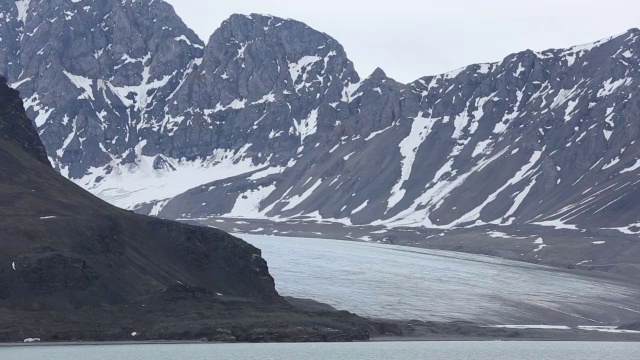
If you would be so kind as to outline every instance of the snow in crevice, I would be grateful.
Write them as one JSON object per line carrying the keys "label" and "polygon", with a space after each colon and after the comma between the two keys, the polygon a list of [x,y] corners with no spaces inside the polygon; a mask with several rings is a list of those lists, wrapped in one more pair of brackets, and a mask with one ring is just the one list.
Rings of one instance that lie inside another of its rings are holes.
{"label": "snow in crevice", "polygon": [[[74,118],[72,125],[72,130],[64,141],[61,147],[61,148],[56,151],[56,155],[59,157],[63,156],[66,149],[76,135],[77,133],[77,118]],[[68,121],[68,117],[65,113],[65,122]]]}
{"label": "snow in crevice", "polygon": [[622,170],[620,173],[621,174],[634,171],[640,168],[640,159],[636,159],[634,164],[633,165]]}
{"label": "snow in crevice", "polygon": [[402,158],[401,167],[401,177],[391,190],[388,202],[388,209],[391,209],[403,199],[406,191],[402,187],[406,181],[410,178],[413,166],[419,146],[423,143],[431,132],[433,127],[439,119],[428,118],[424,116],[422,111],[412,121],[412,125],[409,135],[400,142],[399,147]]}
{"label": "snow in crevice", "polygon": [[603,87],[598,92],[598,97],[605,97],[612,94],[619,88],[631,84],[632,80],[631,78],[624,78],[617,80],[609,79],[602,85]]}
{"label": "snow in crevice", "polygon": [[[308,75],[308,71],[304,71],[322,60],[322,58],[315,56],[304,56],[296,62],[290,62],[288,66],[291,79],[292,79],[292,85],[298,83],[300,84],[296,85],[295,86],[296,91],[300,91],[304,87],[308,85],[307,81]],[[299,79],[302,75],[302,80],[299,82]]]}
{"label": "snow in crevice", "polygon": [[[531,157],[527,163],[521,167],[521,169],[510,179],[493,193],[488,196],[483,202],[475,208],[459,218],[450,225],[454,226],[466,223],[471,223],[480,219],[481,211],[488,205],[496,200],[501,193],[509,187],[518,183],[524,179],[532,175],[538,168],[534,168],[541,158],[542,152],[544,151],[534,151]],[[517,209],[517,205],[513,211],[514,213]],[[509,213],[504,216],[508,218]]]}
{"label": "snow in crevice", "polygon": [[349,83],[344,87],[342,95],[342,102],[346,102],[349,103],[360,95],[355,94],[357,93],[356,92],[360,87],[361,86],[361,82],[357,82],[355,83]]}
{"label": "snow in crevice", "polygon": [[607,230],[615,230],[619,231],[624,234],[633,235],[635,235],[640,234],[640,223],[635,223],[624,227],[610,228]]}
{"label": "snow in crevice", "polygon": [[519,114],[519,110],[524,94],[521,90],[518,90],[516,94],[517,101],[511,112],[503,117],[502,121],[496,123],[493,132],[495,134],[501,134],[505,133],[511,123]]}
{"label": "snow in crevice", "polygon": [[27,18],[28,14],[29,7],[31,0],[16,0],[15,3],[18,13],[17,21],[25,23]]}
{"label": "snow in crevice", "polygon": [[366,201],[351,212],[351,214],[353,214],[357,213],[361,211],[368,206],[369,202],[369,200]]}
{"label": "snow in crevice", "polygon": [[[557,228],[567,228],[565,224],[568,221],[586,212],[593,212],[593,207],[600,199],[599,195],[607,191],[618,191],[630,184],[628,183],[624,184],[619,188],[614,190],[610,190],[619,184],[615,183],[588,195],[588,197],[579,201],[566,206],[550,216],[544,219],[544,221],[535,223],[534,224],[546,226],[553,226]],[[590,193],[591,188],[582,194]],[[576,229],[574,225],[569,225],[569,227]]]}
{"label": "snow in crevice", "polygon": [[33,94],[32,96],[24,100],[24,109],[30,109],[37,113],[34,119],[33,119],[35,124],[38,129],[42,127],[47,121],[54,110],[53,108],[49,108],[41,104],[38,94]]}
{"label": "snow in crevice", "polygon": [[530,191],[536,183],[537,177],[538,176],[534,176],[526,187],[514,197],[514,202],[510,209],[507,211],[503,217],[502,223],[505,224],[509,222],[512,217],[520,207],[528,195]]}
{"label": "snow in crevice", "polygon": [[31,76],[23,79],[10,84],[10,87],[17,89],[22,85],[32,80]]}
{"label": "snow in crevice", "polygon": [[318,179],[312,186],[301,194],[293,196],[286,200],[289,203],[281,210],[284,211],[290,210],[299,205],[315,192],[315,190],[322,185],[322,179]]}
{"label": "snow in crevice", "polygon": [[299,122],[294,119],[294,126],[295,132],[300,138],[300,144],[304,143],[305,139],[306,138],[316,133],[317,131],[318,109],[316,109],[311,112],[307,118],[302,120]]}
{"label": "snow in crevice", "polygon": [[548,245],[544,243],[543,239],[542,238],[538,238],[534,243],[535,245],[539,245],[537,246],[539,247],[533,250],[534,252],[538,252],[542,250],[543,248],[548,247]]}
{"label": "snow in crevice", "polygon": [[491,152],[492,148],[490,145],[493,143],[492,139],[488,139],[483,141],[478,142],[478,143],[472,154],[472,158],[474,158],[482,154],[487,154]]}
{"label": "snow in crevice", "polygon": [[[475,104],[476,110],[471,113],[469,129],[469,134],[472,135],[475,133],[479,126],[480,121],[484,115],[484,106],[492,99],[493,99],[496,93],[494,93],[485,97],[481,97],[477,98]],[[456,138],[458,137],[453,136]]]}
{"label": "snow in crevice", "polygon": [[192,43],[185,35],[180,35],[182,36],[176,37],[173,39],[179,42],[179,41],[183,41],[186,43],[190,46],[201,49],[205,48],[201,45]]}
{"label": "snow in crevice", "polygon": [[395,123],[390,126],[381,130],[373,132],[363,140],[368,141],[381,134],[389,130],[395,126],[396,125]]}
{"label": "snow in crevice", "polygon": [[260,207],[263,201],[276,189],[276,185],[269,185],[271,186],[261,187],[257,189],[251,189],[238,195],[233,208],[226,216],[230,217],[245,218],[252,218],[256,219],[265,218],[265,213],[260,211]]}
{"label": "snow in crevice", "polygon": [[[292,166],[293,165],[289,165],[286,167],[269,167],[263,170],[257,172],[253,174],[246,179],[250,180],[257,180],[276,174],[280,174],[286,170],[287,168]],[[295,165],[295,160],[294,163]]]}
{"label": "snow in crevice", "polygon": [[577,94],[581,92],[580,87],[582,85],[582,81],[577,84],[571,89],[562,89],[560,90],[550,106],[550,109],[554,109],[564,104],[568,101],[574,98]]}
{"label": "snow in crevice", "polygon": [[236,110],[243,109],[246,107],[247,100],[246,99],[240,100],[235,98],[232,102],[226,105],[222,105],[221,103],[218,103],[213,110],[214,113],[224,111],[228,109],[232,109]]}
{"label": "snow in crevice", "polygon": [[438,209],[442,205],[444,201],[453,191],[464,183],[472,175],[483,170],[490,164],[499,159],[509,150],[506,148],[491,157],[479,160],[475,166],[465,173],[460,175],[456,175],[456,171],[452,169],[454,160],[452,156],[436,173],[433,178],[427,185],[422,195],[415,199],[412,205],[389,219],[376,221],[371,224],[373,225],[421,227],[439,229],[450,229],[454,227],[452,224],[440,225],[433,223],[429,216],[431,212]]}
{"label": "snow in crevice", "polygon": [[617,157],[613,159],[608,163],[603,166],[601,170],[606,170],[614,166],[618,163],[620,162],[620,157]]}
{"label": "snow in crevice", "polygon": [[84,90],[84,93],[79,96],[78,99],[95,100],[93,89],[93,80],[82,76],[72,74],[68,72],[63,70],[63,72],[76,87],[80,89]]}
{"label": "snow in crevice", "polygon": [[150,212],[149,211],[149,216],[158,216],[159,214],[169,201],[171,199],[164,199],[166,200],[158,201],[153,205],[153,206]]}
{"label": "snow in crevice", "polygon": [[574,230],[579,230],[576,225],[567,224],[562,221],[558,219],[554,220],[547,220],[538,222],[534,222],[531,224],[542,226],[555,228],[557,230],[563,229]]}

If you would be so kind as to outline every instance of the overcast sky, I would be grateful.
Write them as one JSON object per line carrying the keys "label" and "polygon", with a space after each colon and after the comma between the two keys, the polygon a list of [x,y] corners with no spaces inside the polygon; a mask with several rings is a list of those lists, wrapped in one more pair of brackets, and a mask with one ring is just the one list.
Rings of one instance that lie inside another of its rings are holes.
{"label": "overcast sky", "polygon": [[422,76],[438,74],[474,63],[497,61],[512,53],[527,49],[542,50],[581,44],[622,33],[631,28],[640,27],[640,0],[454,0],[370,0],[366,1],[338,0],[309,1],[289,0],[248,0],[222,1],[200,0],[165,0],[173,5],[179,15],[205,42],[221,22],[234,13],[246,14],[259,13],[300,20],[315,29],[328,34],[340,42],[362,77],[366,77],[377,67],[384,69],[387,75],[403,82],[413,81]]}

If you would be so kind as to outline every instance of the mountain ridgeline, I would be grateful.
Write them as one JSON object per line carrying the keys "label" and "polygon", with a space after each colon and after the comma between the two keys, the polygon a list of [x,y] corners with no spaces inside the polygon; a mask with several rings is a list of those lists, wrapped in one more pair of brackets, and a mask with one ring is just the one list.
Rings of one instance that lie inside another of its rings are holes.
{"label": "mountain ridgeline", "polygon": [[450,230],[483,226],[545,226],[569,230],[614,229],[620,235],[640,233],[640,179],[639,107],[640,31],[633,29],[623,34],[589,44],[564,49],[520,52],[495,63],[477,64],[442,75],[424,77],[406,85],[392,80],[380,68],[366,78],[360,78],[339,42],[299,22],[265,15],[234,15],[222,23],[205,45],[163,1],[45,1],[1,1],[0,10],[6,21],[1,23],[0,69],[22,94],[55,169],[81,186],[115,205],[166,218],[201,218],[214,217],[324,221],[348,225],[369,225]]}

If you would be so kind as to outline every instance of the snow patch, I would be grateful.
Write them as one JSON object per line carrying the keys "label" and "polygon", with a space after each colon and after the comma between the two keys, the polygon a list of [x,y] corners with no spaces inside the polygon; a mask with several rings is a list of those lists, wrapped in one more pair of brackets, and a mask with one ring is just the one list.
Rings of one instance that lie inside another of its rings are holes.
{"label": "snow patch", "polygon": [[27,14],[28,16],[28,11],[31,0],[19,0],[14,2],[17,8],[18,14],[17,20],[24,23],[26,22]]}
{"label": "snow patch", "polygon": [[383,133],[390,129],[395,125],[393,123],[392,125],[388,127],[378,131],[374,132],[371,133],[368,137],[363,140],[368,141],[372,139],[378,135]]}
{"label": "snow patch", "polygon": [[602,170],[605,170],[610,168],[617,164],[620,160],[620,157],[617,157],[613,159],[607,164],[602,167]]}
{"label": "snow patch", "polygon": [[260,171],[259,171],[253,174],[246,179],[250,180],[258,180],[274,174],[280,174],[285,171],[287,167],[270,167],[264,170]]}
{"label": "snow patch", "polygon": [[636,162],[631,166],[622,170],[620,173],[620,174],[634,171],[640,168],[640,159],[636,159]]}
{"label": "snow patch", "polygon": [[264,218],[265,216],[260,210],[260,206],[264,199],[266,199],[276,188],[275,184],[264,187],[260,187],[257,189],[252,189],[238,195],[233,208],[226,216],[230,217],[247,218]]}
{"label": "snow patch", "polygon": [[492,142],[491,138],[483,141],[478,142],[478,143],[472,154],[473,159],[474,158],[479,155],[481,154],[485,154],[489,153],[492,149],[491,149],[490,145]]}
{"label": "snow patch", "polygon": [[179,42],[179,41],[183,41],[187,43],[190,46],[197,48],[203,49],[204,47],[201,45],[192,43],[185,35],[180,35],[182,36],[176,37],[173,39]]}
{"label": "snow patch", "polygon": [[297,90],[298,90],[306,83],[307,75],[307,71],[303,71],[303,69],[307,68],[316,63],[322,60],[322,58],[315,56],[303,56],[301,59],[293,63],[289,63],[289,70],[290,76],[294,85],[302,73],[303,76],[302,85],[298,85]]}
{"label": "snow patch", "polygon": [[[91,168],[83,178],[71,180],[95,195],[116,206],[127,209],[132,209],[136,205],[171,198],[188,190],[210,182],[264,169],[267,165],[254,165],[250,158],[244,156],[250,144],[236,151],[218,149],[208,158],[189,162],[185,159],[177,159],[161,156],[161,160],[169,165],[158,170],[153,167],[157,156],[146,156],[141,153],[146,141],[142,141],[135,149],[137,162],[121,166],[119,157],[107,165],[99,168]],[[129,154],[125,152],[124,157]]]}
{"label": "snow patch", "polygon": [[423,143],[431,132],[438,119],[423,117],[424,113],[420,112],[412,121],[412,126],[409,135],[400,142],[399,146],[402,157],[401,168],[401,176],[399,180],[394,186],[391,191],[391,195],[388,200],[388,209],[392,208],[403,199],[406,191],[402,187],[406,181],[410,178],[413,166],[419,146]]}
{"label": "snow patch", "polygon": [[369,199],[362,204],[351,212],[351,214],[354,214],[359,212],[368,206],[369,202]]}
{"label": "snow patch", "polygon": [[612,94],[615,90],[621,87],[631,84],[632,80],[631,78],[625,78],[614,81],[612,80],[614,79],[609,79],[603,84],[603,88],[599,90],[597,96],[600,97],[605,97]]}
{"label": "snow patch", "polygon": [[531,224],[542,226],[551,227],[552,227],[556,229],[557,230],[563,229],[574,230],[580,230],[576,225],[566,224],[559,219],[555,219],[557,220],[548,220],[539,222],[535,222]]}
{"label": "snow patch", "polygon": [[291,210],[300,204],[313,194],[313,193],[322,183],[322,179],[319,179],[319,180],[302,194],[294,196],[288,199],[288,204],[281,210],[284,211]]}
{"label": "snow patch", "polygon": [[532,251],[537,252],[538,252],[544,248],[549,246],[545,244],[542,238],[538,238],[534,243],[535,245],[539,245],[538,248],[537,248]]}
{"label": "snow patch", "polygon": [[300,144],[304,143],[305,138],[314,134],[317,132],[318,109],[312,110],[307,118],[302,120],[298,123],[294,118],[294,126],[296,134],[300,136]]}

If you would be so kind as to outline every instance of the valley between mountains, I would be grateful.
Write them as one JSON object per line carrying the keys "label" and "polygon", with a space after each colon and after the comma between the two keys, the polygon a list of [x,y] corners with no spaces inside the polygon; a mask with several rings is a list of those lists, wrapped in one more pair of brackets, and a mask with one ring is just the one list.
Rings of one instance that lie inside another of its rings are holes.
{"label": "valley between mountains", "polygon": [[636,284],[640,269],[640,177],[640,45],[638,29],[588,44],[543,51],[521,51],[495,63],[475,64],[442,75],[426,76],[404,85],[378,69],[371,74],[359,74],[338,41],[297,21],[259,14],[230,16],[206,42],[187,27],[166,2],[153,0],[53,1],[0,1],[0,69],[25,99],[26,110],[44,144],[50,163],[59,173],[113,205],[152,216],[214,226],[228,231],[350,239],[478,253],[584,271],[597,270]]}

